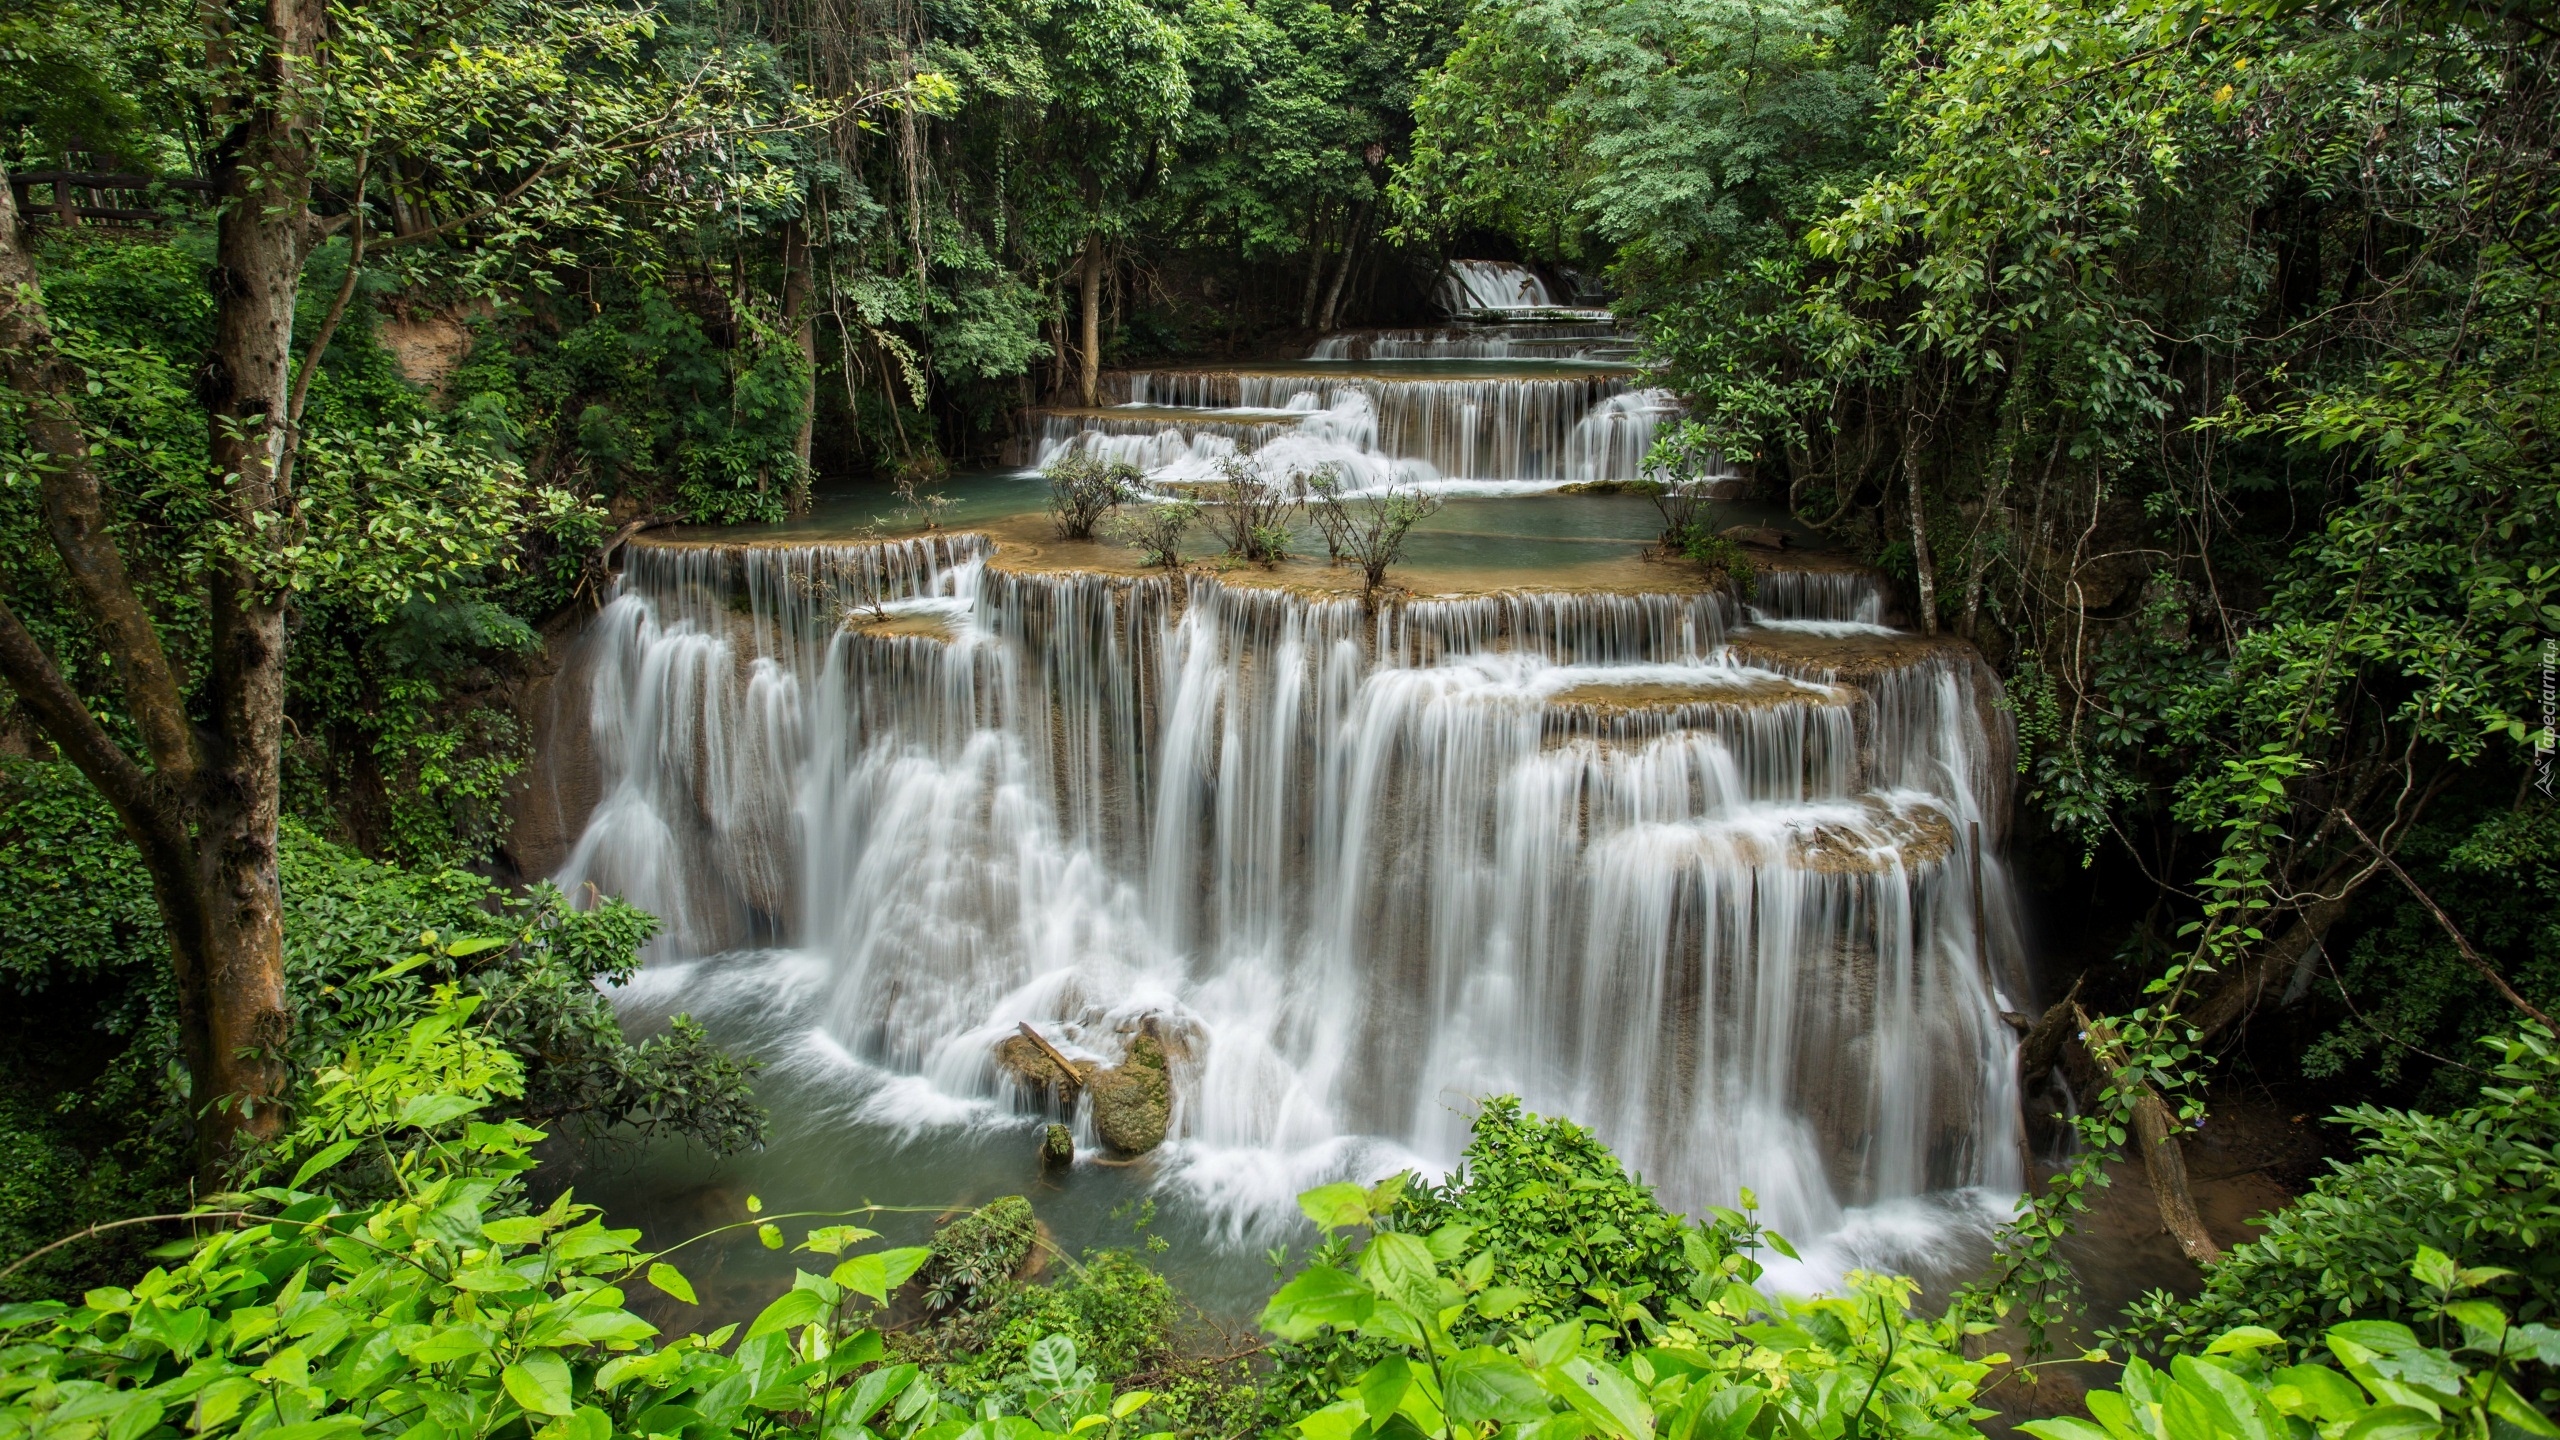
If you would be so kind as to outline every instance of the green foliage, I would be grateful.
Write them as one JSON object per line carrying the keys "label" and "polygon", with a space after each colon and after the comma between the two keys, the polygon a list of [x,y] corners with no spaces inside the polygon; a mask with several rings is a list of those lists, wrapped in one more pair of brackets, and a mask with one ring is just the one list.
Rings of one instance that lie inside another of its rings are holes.
{"label": "green foliage", "polygon": [[[680,296],[662,284],[645,282],[608,289],[609,305],[545,303],[503,325],[482,325],[470,357],[452,379],[454,403],[528,455],[542,481],[580,493],[666,498],[682,516],[707,524],[777,519],[802,478],[794,447],[802,418],[803,360],[771,316],[717,294]],[[715,337],[713,321],[732,333]]]}
{"label": "green foliage", "polygon": [[1137,496],[1144,482],[1143,472],[1125,462],[1108,462],[1090,452],[1078,448],[1059,455],[1042,472],[1051,489],[1050,509],[1061,539],[1090,540],[1107,513]]}
{"label": "green foliage", "polygon": [[1386,569],[1402,560],[1409,531],[1439,511],[1445,503],[1438,495],[1397,486],[1375,496],[1347,496],[1345,478],[1339,466],[1327,466],[1300,478],[1313,520],[1333,557],[1358,567],[1363,572],[1364,594],[1373,594],[1383,584]]}
{"label": "green foliage", "polygon": [[1136,549],[1143,565],[1171,568],[1181,564],[1180,546],[1185,535],[1201,521],[1202,508],[1198,502],[1185,499],[1154,503],[1125,510],[1102,523],[1101,534],[1107,540]]}
{"label": "green foliage", "polygon": [[[1066,1335],[1100,1378],[1113,1381],[1160,1370],[1171,1358],[1176,1299],[1165,1278],[1125,1251],[1088,1253],[1081,1261],[1056,1256],[1063,1271],[1044,1283],[1023,1283],[998,1275],[965,1308],[892,1346],[902,1356],[923,1362],[948,1387],[961,1393],[991,1393],[1019,1385],[1038,1346],[1050,1336]],[[936,1236],[937,1265],[943,1252]]]}
{"label": "green foliage", "polygon": [[935,1311],[965,1304],[992,1291],[1022,1267],[1039,1235],[1029,1201],[1021,1196],[1007,1196],[976,1209],[937,1228],[934,1244],[935,1258],[926,1273],[926,1305]]}
{"label": "green foliage", "polygon": [[2442,1299],[2430,1281],[2403,1268],[2412,1245],[2423,1245],[2484,1276],[2476,1285],[2525,1320],[2546,1320],[2560,1310],[2560,1117],[2560,1049],[2540,1026],[2482,1044],[2496,1057],[2478,1103],[2441,1116],[2365,1106],[2340,1111],[2336,1119],[2362,1133],[2357,1158],[2338,1163],[2290,1206],[2263,1218],[2263,1234],[2231,1251],[2207,1272],[2203,1291],[2186,1301],[2155,1292],[2127,1311],[2125,1334],[2154,1352],[2192,1349],[2214,1335],[2247,1325],[2298,1335],[2347,1319],[2416,1324],[2433,1316]]}
{"label": "green foliage", "polygon": [[[447,984],[428,994],[403,1026],[375,1031],[322,1076],[276,1158],[294,1165],[290,1180],[216,1198],[199,1211],[196,1234],[161,1247],[167,1259],[131,1285],[92,1288],[75,1307],[51,1301],[0,1307],[0,1433],[38,1437],[150,1436],[173,1423],[201,1436],[336,1436],[389,1428],[423,1436],[686,1437],[878,1435],[883,1440],[953,1440],[981,1425],[1017,1440],[1054,1433],[1123,1440],[1151,1393],[1116,1394],[1063,1332],[1028,1344],[1007,1384],[980,1392],[951,1392],[911,1364],[885,1364],[882,1333],[866,1323],[930,1257],[925,1249],[858,1250],[874,1233],[842,1222],[808,1227],[798,1250],[834,1262],[825,1275],[804,1270],[746,1326],[660,1339],[661,1331],[626,1306],[637,1283],[688,1306],[696,1297],[682,1270],[565,1193],[535,1212],[521,1187],[542,1132],[492,1116],[521,1094],[524,1076],[512,1053],[475,1024],[480,1001]],[[375,1156],[397,1192],[368,1206],[346,1204],[335,1179],[359,1153]],[[741,1221],[781,1242],[778,1218]]]}
{"label": "green foliage", "polygon": [[2440,1252],[2422,1246],[2410,1267],[2437,1343],[2429,1346],[2408,1324],[2363,1319],[2330,1326],[2322,1339],[2333,1369],[2319,1363],[2282,1364],[2290,1347],[2278,1332],[2259,1326],[2236,1326],[2212,1338],[2199,1353],[2176,1355],[2166,1374],[2136,1357],[2124,1367],[2121,1391],[2092,1390],[2085,1403],[2097,1423],[2071,1418],[2027,1422],[2018,1428],[2040,1440],[2267,1440],[2272,1437],[2410,1436],[2412,1440],[2499,1435],[2560,1436],[2560,1428],[2517,1388],[2527,1370],[2560,1366],[2560,1331],[2539,1323],[2511,1324],[2507,1311],[2489,1300],[2455,1298],[2497,1276],[2493,1269],[2464,1269]]}
{"label": "green foliage", "polygon": [[1311,1407],[1289,1427],[1308,1440],[1356,1440],[1409,1432],[1428,1437],[1568,1434],[1626,1440],[1687,1440],[1700,1436],[1857,1436],[1876,1426],[1902,1436],[1974,1436],[1976,1386],[2000,1357],[1964,1358],[1960,1325],[1911,1318],[1912,1281],[1857,1275],[1846,1295],[1812,1300],[1772,1297],[1752,1287],[1760,1272],[1746,1251],[1763,1236],[1745,1215],[1722,1212],[1703,1230],[1664,1213],[1584,1131],[1520,1116],[1516,1102],[1496,1102],[1480,1118],[1466,1173],[1445,1191],[1410,1185],[1403,1176],[1370,1190],[1345,1183],[1307,1192],[1301,1206],[1333,1239],[1270,1300],[1262,1325],[1302,1349],[1282,1356],[1283,1393]]}
{"label": "green foliage", "polygon": [[[580,912],[547,886],[517,897],[466,870],[410,869],[365,859],[286,821],[278,856],[288,986],[298,1014],[295,1059],[309,1071],[341,1064],[347,1051],[406,1025],[437,985],[453,985],[482,1007],[475,1023],[518,1061],[521,1082],[505,1106],[510,1116],[582,1130],[678,1134],[723,1154],[762,1143],[764,1121],[747,1088],[751,1069],[685,1019],[637,1044],[624,1036],[601,984],[629,979],[655,920],[617,901]],[[0,1136],[72,1179],[5,1191],[25,1207],[0,1211],[0,1223],[34,1246],[108,1212],[163,1207],[182,1170],[179,1138],[165,1132],[182,1096],[169,961],[149,883],[110,810],[67,765],[15,763],[0,769],[0,978],[16,999],[0,1078],[0,1123]]]}

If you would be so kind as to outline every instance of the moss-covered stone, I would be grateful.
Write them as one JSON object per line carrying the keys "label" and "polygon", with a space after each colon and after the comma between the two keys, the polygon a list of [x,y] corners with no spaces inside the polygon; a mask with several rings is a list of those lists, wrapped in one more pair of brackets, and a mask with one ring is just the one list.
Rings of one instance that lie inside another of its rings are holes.
{"label": "moss-covered stone", "polygon": [[1069,1126],[1053,1123],[1045,1127],[1039,1153],[1042,1171],[1061,1171],[1071,1168],[1074,1160],[1074,1144]]}
{"label": "moss-covered stone", "polygon": [[1164,1050],[1152,1036],[1142,1035],[1131,1042],[1126,1059],[1120,1065],[1093,1071],[1085,1081],[1092,1098],[1094,1124],[1104,1143],[1121,1154],[1134,1155],[1150,1152],[1166,1139],[1170,1121],[1171,1089]]}

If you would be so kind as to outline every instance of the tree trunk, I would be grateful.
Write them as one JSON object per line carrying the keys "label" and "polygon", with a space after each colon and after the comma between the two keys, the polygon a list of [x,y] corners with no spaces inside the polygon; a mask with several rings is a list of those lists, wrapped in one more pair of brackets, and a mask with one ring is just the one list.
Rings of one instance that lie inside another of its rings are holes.
{"label": "tree trunk", "polygon": [[1320,216],[1311,220],[1309,232],[1309,267],[1299,306],[1298,325],[1302,330],[1311,327],[1323,277],[1327,268],[1322,238],[1323,229]]}
{"label": "tree trunk", "polygon": [[1329,332],[1335,327],[1339,304],[1345,283],[1359,254],[1361,242],[1370,213],[1370,205],[1365,201],[1355,214],[1348,233],[1341,259],[1325,292],[1318,318],[1318,329]]}
{"label": "tree trunk", "polygon": [[1904,457],[1910,508],[1910,523],[1920,622],[1924,634],[1935,635],[1939,629],[1935,590],[1934,565],[1925,518],[1925,508],[1919,472],[1918,457],[1907,450]]}
{"label": "tree trunk", "polygon": [[[299,126],[270,110],[253,110],[234,127],[216,168],[230,200],[217,233],[215,346],[202,373],[224,516],[242,547],[218,559],[211,577],[210,736],[190,724],[183,688],[117,550],[70,384],[75,373],[55,352],[12,199],[0,196],[0,370],[29,403],[29,436],[50,459],[40,485],[48,532],[111,665],[151,766],[148,772],[110,738],[40,644],[0,605],[0,670],[42,730],[114,806],[151,877],[172,952],[182,1041],[192,1080],[200,1175],[224,1180],[241,1136],[272,1136],[280,1122],[288,1030],[275,859],[283,701],[284,604],[272,550],[291,530],[277,471],[286,448],[292,314],[302,262],[310,154]],[[315,4],[279,6],[274,22],[306,52],[321,13]],[[264,83],[274,88],[283,62],[270,60]]]}
{"label": "tree trunk", "polygon": [[200,1027],[205,1063],[197,1078],[199,1166],[211,1171],[226,1164],[239,1140],[271,1137],[281,1125],[290,1019],[285,996],[276,859],[286,647],[282,547],[292,532],[293,500],[284,487],[294,310],[311,231],[309,202],[315,158],[308,71],[326,20],[324,0],[275,0],[264,10],[253,75],[232,70],[228,36],[211,38],[212,70],[236,86],[215,117],[229,128],[214,156],[212,176],[224,201],[216,235],[214,338],[199,390],[208,413],[213,471],[222,478],[221,513],[240,540],[211,572],[210,720],[218,741],[198,784],[196,886],[204,904]]}
{"label": "tree trunk", "polygon": [[1083,406],[1092,407],[1098,405],[1098,381],[1101,335],[1101,293],[1104,267],[1101,236],[1089,234],[1082,262],[1080,292],[1082,354],[1079,358],[1079,392]]}
{"label": "tree trunk", "polygon": [[794,510],[804,504],[812,477],[812,458],[817,370],[817,337],[809,245],[802,221],[795,219],[785,223],[780,237],[784,276],[782,299],[783,323],[790,332],[803,363],[800,391],[800,421],[793,445],[799,473],[794,492]]}

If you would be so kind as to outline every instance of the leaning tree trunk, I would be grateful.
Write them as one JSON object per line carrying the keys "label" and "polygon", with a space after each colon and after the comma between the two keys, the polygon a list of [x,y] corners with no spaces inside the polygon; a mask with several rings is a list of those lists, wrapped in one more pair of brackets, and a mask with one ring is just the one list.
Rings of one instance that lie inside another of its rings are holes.
{"label": "leaning tree trunk", "polygon": [[[274,856],[281,724],[283,623],[279,590],[251,553],[224,557],[212,584],[212,716],[202,732],[189,716],[184,687],[111,535],[109,508],[76,407],[78,373],[56,350],[12,199],[0,193],[0,371],[27,404],[29,438],[42,453],[40,495],[48,539],[61,559],[97,646],[107,655],[144,758],[130,756],[100,724],[41,643],[0,603],[0,672],[42,731],[115,808],[151,879],[170,947],[183,1052],[191,1075],[201,1175],[220,1184],[242,1135],[270,1135],[279,1121],[286,1025]],[[221,492],[235,535],[281,533],[285,526],[258,527],[252,506],[273,506],[278,449],[264,417],[284,413],[284,365],[300,245],[281,256],[225,233],[221,253],[226,262],[217,278],[224,310],[204,382],[214,409],[217,474],[239,477]],[[256,197],[235,202],[225,227],[269,225]],[[245,145],[228,170],[235,195],[247,195]],[[246,322],[280,303],[263,325]]]}

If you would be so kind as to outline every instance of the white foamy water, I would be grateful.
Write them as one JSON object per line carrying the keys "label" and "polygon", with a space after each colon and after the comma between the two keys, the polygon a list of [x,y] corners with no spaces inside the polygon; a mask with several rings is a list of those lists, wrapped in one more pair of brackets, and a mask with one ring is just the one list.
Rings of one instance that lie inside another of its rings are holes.
{"label": "white foamy water", "polygon": [[1025,453],[1036,469],[1071,451],[1132,464],[1161,484],[1217,480],[1225,461],[1249,459],[1276,481],[1329,466],[1343,473],[1356,493],[1397,487],[1451,494],[1523,494],[1576,483],[1647,478],[1646,460],[1660,429],[1680,412],[1669,392],[1639,385],[1626,359],[1634,347],[1602,311],[1558,311],[1536,273],[1496,262],[1456,261],[1444,278],[1444,299],[1456,313],[1536,313],[1550,318],[1455,325],[1435,329],[1345,332],[1319,339],[1304,365],[1132,373],[1111,377],[1116,407],[1034,412]]}
{"label": "white foamy water", "polygon": [[[1499,1092],[1593,1126],[1676,1207],[1729,1204],[1744,1184],[1818,1269],[1973,1233],[1976,1202],[2021,1184],[2012,1039],[1997,1016],[2022,959],[1996,841],[2009,753],[1987,671],[1961,650],[1887,670],[1741,664],[1723,639],[1744,617],[1713,595],[1505,595],[1364,609],[1208,580],[1006,573],[966,536],[862,546],[639,548],[577,657],[601,798],[559,879],[626,897],[668,920],[637,988],[706,1013],[754,1016],[796,1078],[842,1097],[829,1114],[915,1136],[1023,1122],[1035,1108],[996,1067],[996,1045],[1025,1021],[1068,1050],[1113,1059],[1144,1024],[1174,1052],[1175,1132],[1156,1173],[1241,1244],[1290,1226],[1296,1192],[1324,1180],[1454,1164],[1475,1103]],[[1872,624],[1881,603],[1867,580],[1769,578],[1757,596],[1769,619]]]}

